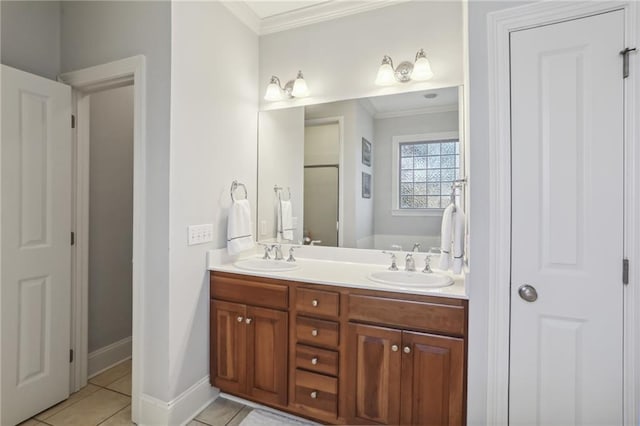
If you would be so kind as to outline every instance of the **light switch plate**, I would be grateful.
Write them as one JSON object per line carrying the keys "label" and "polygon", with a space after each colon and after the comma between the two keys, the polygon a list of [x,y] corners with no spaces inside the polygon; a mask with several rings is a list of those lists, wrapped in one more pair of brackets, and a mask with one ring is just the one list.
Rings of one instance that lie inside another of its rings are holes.
{"label": "light switch plate", "polygon": [[204,224],[200,225],[196,225],[188,226],[188,245],[194,245],[201,244],[213,241],[213,224]]}

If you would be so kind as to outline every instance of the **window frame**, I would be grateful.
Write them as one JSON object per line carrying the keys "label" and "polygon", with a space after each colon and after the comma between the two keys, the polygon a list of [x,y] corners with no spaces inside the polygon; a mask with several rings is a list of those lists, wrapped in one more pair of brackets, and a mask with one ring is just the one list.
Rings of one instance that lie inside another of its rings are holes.
{"label": "window frame", "polygon": [[[399,182],[399,172],[400,168],[399,161],[399,148],[401,143],[409,143],[430,142],[451,139],[456,139],[460,145],[461,143],[458,130],[451,132],[443,132],[420,134],[392,136],[392,153],[391,157],[392,161],[392,192],[391,203],[392,201],[391,212],[392,216],[441,216],[444,209],[440,208],[410,209],[400,209]],[[462,177],[463,163],[463,150],[461,145],[459,151],[460,158],[458,168]]]}

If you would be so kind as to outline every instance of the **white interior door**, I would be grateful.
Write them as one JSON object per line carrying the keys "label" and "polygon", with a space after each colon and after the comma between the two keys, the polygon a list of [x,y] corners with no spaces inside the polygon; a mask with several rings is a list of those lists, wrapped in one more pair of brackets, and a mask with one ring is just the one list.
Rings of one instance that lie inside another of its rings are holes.
{"label": "white interior door", "polygon": [[[509,416],[511,425],[622,425],[623,288],[621,271],[623,255],[623,88],[621,51],[624,47],[624,15],[621,10],[517,32],[511,34],[512,158],[512,254],[510,388]],[[520,294],[520,288],[528,284],[537,290],[537,300],[529,303]]]}
{"label": "white interior door", "polygon": [[70,124],[71,108],[70,87],[2,65],[1,72],[2,112],[1,167],[1,261],[0,268],[1,374],[1,404],[0,425],[15,424],[68,397],[69,381],[70,321],[71,133]]}
{"label": "white interior door", "polygon": [[339,171],[338,166],[330,166],[304,167],[304,229],[305,235],[309,235],[312,240],[322,241],[318,245],[333,247],[338,247],[338,231],[337,227],[339,202],[339,183],[338,185]]}

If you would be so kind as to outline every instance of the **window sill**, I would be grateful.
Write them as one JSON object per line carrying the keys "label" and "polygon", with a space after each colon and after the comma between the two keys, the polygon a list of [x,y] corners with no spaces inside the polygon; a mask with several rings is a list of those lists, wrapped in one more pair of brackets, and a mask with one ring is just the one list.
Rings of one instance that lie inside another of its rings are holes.
{"label": "window sill", "polygon": [[441,217],[443,213],[444,209],[440,208],[441,209],[392,209],[391,213],[393,217],[394,216],[400,216],[421,217]]}

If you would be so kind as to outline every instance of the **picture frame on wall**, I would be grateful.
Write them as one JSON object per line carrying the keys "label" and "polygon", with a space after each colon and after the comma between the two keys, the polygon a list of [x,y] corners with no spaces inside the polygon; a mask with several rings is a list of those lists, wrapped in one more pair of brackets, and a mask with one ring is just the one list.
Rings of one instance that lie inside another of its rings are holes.
{"label": "picture frame on wall", "polygon": [[371,166],[372,162],[372,144],[368,140],[363,137],[362,140],[362,163],[367,166]]}
{"label": "picture frame on wall", "polygon": [[364,172],[362,172],[362,198],[369,199],[371,198],[371,186],[372,178],[371,174]]}

